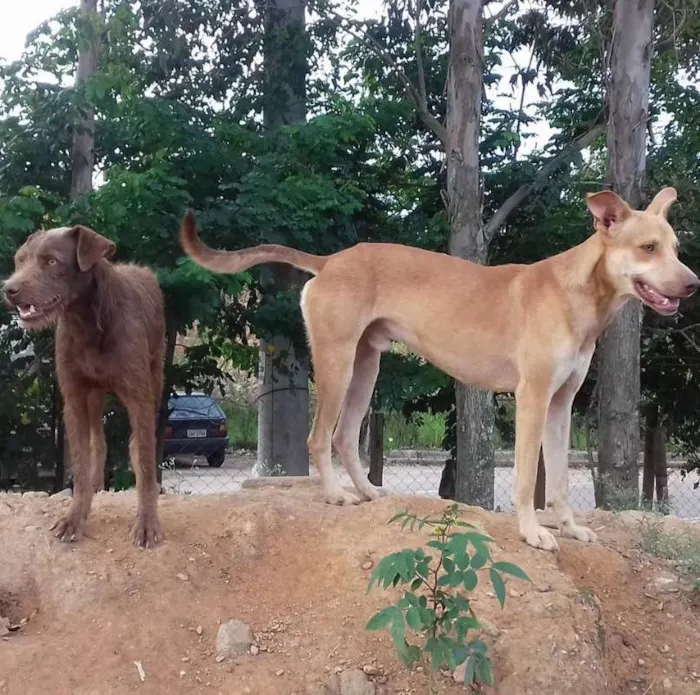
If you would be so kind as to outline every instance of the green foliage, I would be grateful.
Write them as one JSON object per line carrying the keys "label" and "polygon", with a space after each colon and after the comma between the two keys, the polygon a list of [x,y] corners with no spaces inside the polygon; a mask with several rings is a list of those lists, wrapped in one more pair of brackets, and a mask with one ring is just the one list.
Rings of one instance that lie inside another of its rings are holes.
{"label": "green foliage", "polygon": [[663,520],[649,516],[641,522],[639,531],[640,547],[642,551],[663,559],[671,561],[679,572],[693,583],[694,588],[700,591],[700,536],[690,530],[684,533],[676,533],[665,531]]}
{"label": "green foliage", "polygon": [[400,412],[390,411],[385,415],[384,424],[384,450],[390,450],[414,448],[425,449],[440,449],[445,436],[446,424],[446,417],[445,413],[419,412],[414,413],[407,418]]}
{"label": "green foliage", "polygon": [[[480,573],[486,570],[501,607],[505,605],[506,591],[504,573],[529,582],[527,575],[516,565],[506,562],[493,562],[489,546],[493,539],[479,531],[472,525],[459,519],[460,511],[457,503],[445,508],[440,516],[422,518],[405,511],[394,516],[388,524],[400,523],[402,529],[416,530],[431,529],[433,538],[425,545],[435,553],[419,548],[415,550],[405,549],[382,558],[370,577],[368,591],[375,587],[385,588],[406,587],[397,603],[380,611],[369,620],[366,629],[372,631],[389,629],[400,660],[406,667],[425,658],[432,673],[446,667],[452,670],[465,663],[465,684],[493,685],[493,676],[486,645],[478,638],[468,639],[469,633],[479,630],[480,624],[471,605],[469,596],[477,586]],[[407,637],[411,632],[421,640],[418,645],[410,643]]]}

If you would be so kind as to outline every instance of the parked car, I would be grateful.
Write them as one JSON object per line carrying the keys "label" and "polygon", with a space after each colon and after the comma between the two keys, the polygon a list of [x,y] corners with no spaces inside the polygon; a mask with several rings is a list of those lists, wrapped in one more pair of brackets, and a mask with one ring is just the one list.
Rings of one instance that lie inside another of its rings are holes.
{"label": "parked car", "polygon": [[169,399],[169,417],[166,425],[164,456],[188,455],[205,456],[210,467],[219,467],[223,464],[228,443],[228,425],[226,416],[214,398],[201,392],[194,392],[190,394],[177,394]]}

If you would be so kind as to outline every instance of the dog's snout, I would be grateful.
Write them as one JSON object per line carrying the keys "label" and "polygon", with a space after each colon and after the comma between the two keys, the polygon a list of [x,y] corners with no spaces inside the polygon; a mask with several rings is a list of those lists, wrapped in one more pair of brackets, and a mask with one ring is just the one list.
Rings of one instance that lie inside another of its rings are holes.
{"label": "dog's snout", "polygon": [[686,292],[688,297],[694,295],[700,288],[700,280],[697,276],[693,274],[688,280],[686,284]]}
{"label": "dog's snout", "polygon": [[15,284],[11,282],[6,282],[3,287],[6,297],[10,299],[17,296],[19,293],[19,287]]}

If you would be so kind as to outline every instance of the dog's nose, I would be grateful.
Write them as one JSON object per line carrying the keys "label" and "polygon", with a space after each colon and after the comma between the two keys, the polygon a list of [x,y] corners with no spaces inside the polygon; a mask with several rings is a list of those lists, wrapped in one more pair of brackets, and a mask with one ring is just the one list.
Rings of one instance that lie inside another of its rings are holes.
{"label": "dog's nose", "polygon": [[686,290],[688,298],[689,297],[695,294],[700,288],[700,279],[696,276],[692,276],[692,280],[691,278],[686,285]]}
{"label": "dog's nose", "polygon": [[9,283],[5,283],[4,287],[3,287],[5,294],[8,298],[12,298],[16,296],[19,292],[19,288],[15,285]]}

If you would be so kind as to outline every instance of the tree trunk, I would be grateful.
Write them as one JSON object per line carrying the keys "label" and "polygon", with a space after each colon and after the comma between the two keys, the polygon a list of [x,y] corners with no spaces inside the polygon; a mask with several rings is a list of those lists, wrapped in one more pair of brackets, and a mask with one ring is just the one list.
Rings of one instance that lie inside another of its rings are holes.
{"label": "tree trunk", "polygon": [[381,412],[372,412],[369,416],[369,435],[370,457],[368,479],[374,485],[380,487],[383,485],[383,477],[384,455],[383,442],[384,414]]}
{"label": "tree trunk", "polygon": [[668,501],[668,477],[666,443],[666,431],[660,418],[658,406],[652,406],[647,414],[645,425],[645,441],[643,463],[643,476],[642,497],[645,507],[653,508],[654,492],[656,488],[657,508],[662,509]]}
{"label": "tree trunk", "polygon": [[[94,164],[94,109],[86,103],[83,95],[78,96],[78,113],[75,121],[71,157],[72,162],[71,197],[73,201],[92,191],[92,184]],[[80,91],[97,70],[99,51],[97,0],[81,0],[80,12],[81,16],[79,39],[79,56],[75,85],[76,93]]]}
{"label": "tree trunk", "polygon": [[[636,208],[641,206],[647,129],[654,0],[616,1],[614,11],[610,66],[608,140],[608,177],[613,189]],[[639,409],[640,395],[640,341],[641,307],[637,301],[630,301],[602,336],[599,347],[600,390],[599,395],[599,439],[598,460],[604,500],[596,500],[606,506],[632,507],[638,504]]]}
{"label": "tree trunk", "polygon": [[[92,191],[94,163],[94,109],[87,105],[81,91],[86,81],[90,79],[97,69],[99,50],[97,0],[80,0],[80,19],[78,36],[79,46],[78,63],[75,82],[75,89],[77,96],[77,114],[75,119],[71,155],[71,183],[70,198],[73,202]],[[61,464],[64,485],[68,483],[68,475],[70,470],[68,445],[63,428],[63,417],[60,421],[61,431],[59,437],[63,453]]]}
{"label": "tree trunk", "polygon": [[174,321],[169,312],[166,312],[166,347],[164,361],[164,372],[163,387],[156,425],[156,454],[157,476],[158,483],[162,483],[162,467],[165,444],[165,435],[169,414],[169,399],[173,384],[173,366],[174,356],[177,340],[177,330]]}
{"label": "tree trunk", "polygon": [[[309,459],[306,441],[309,430],[309,400],[308,396],[309,360],[306,345],[294,345],[287,336],[278,335],[260,341],[259,362],[258,440],[257,469],[267,473],[278,471],[291,475],[309,475]],[[264,124],[269,131],[286,124],[303,122],[306,118],[305,83],[307,68],[305,29],[305,4],[296,0],[270,0],[266,3],[264,52],[265,85]],[[305,275],[297,270],[285,267],[274,267],[272,271],[272,281],[262,289],[267,293],[300,288]]]}
{"label": "tree trunk", "polygon": [[[450,228],[449,250],[451,254],[483,264],[487,262],[488,246],[484,234],[482,218],[482,192],[478,150],[480,126],[481,97],[483,86],[483,11],[482,0],[451,0],[449,21],[450,41],[447,118],[448,141],[447,162],[447,191]],[[463,384],[456,384],[457,447],[456,468],[456,500],[489,508],[493,508],[494,486],[494,450],[493,445],[494,407],[492,394]]]}
{"label": "tree trunk", "polygon": [[656,491],[657,509],[668,513],[666,508],[669,500],[668,491],[667,441],[666,429],[660,422],[655,429],[653,435],[654,469],[656,484]]}
{"label": "tree trunk", "polygon": [[654,431],[657,425],[658,419],[658,408],[654,406],[650,408],[645,419],[644,438],[643,463],[642,502],[645,508],[653,508],[655,472],[654,449]]}

